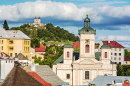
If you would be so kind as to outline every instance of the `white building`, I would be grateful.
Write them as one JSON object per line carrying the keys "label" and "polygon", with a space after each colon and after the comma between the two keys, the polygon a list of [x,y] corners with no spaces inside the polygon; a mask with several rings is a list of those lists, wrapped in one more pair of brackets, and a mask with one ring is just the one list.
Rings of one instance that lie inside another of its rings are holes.
{"label": "white building", "polygon": [[0,79],[5,79],[8,74],[12,69],[14,66],[14,61],[11,56],[9,59],[8,57],[4,57],[2,56],[6,56],[8,55],[2,52],[0,52]]}
{"label": "white building", "polygon": [[34,21],[35,22],[28,25],[34,25],[34,27],[45,27],[46,30],[45,24],[46,26],[46,24],[41,23],[41,18],[39,16],[38,20],[35,16]]}
{"label": "white building", "polygon": [[64,50],[63,55],[60,56],[53,64],[53,70],[63,81],[71,83],[69,84],[71,85],[88,85],[88,82],[95,79],[98,75],[111,75],[116,76],[116,66],[115,64],[111,64],[111,50],[109,45],[105,44],[102,45],[101,50],[101,57],[99,61],[95,59],[95,38],[96,30],[90,27],[90,20],[87,14],[87,18],[85,18],[84,23],[85,24],[83,28],[79,30],[80,40],[80,53],[73,53],[73,48],[71,44],[67,44],[64,46]]}
{"label": "white building", "polygon": [[100,44],[99,48],[98,49],[99,52],[101,52],[101,46],[106,43],[107,44],[111,47],[111,61],[116,64],[120,64],[123,65],[124,63],[124,48],[126,48],[117,42],[115,41],[102,41]]}

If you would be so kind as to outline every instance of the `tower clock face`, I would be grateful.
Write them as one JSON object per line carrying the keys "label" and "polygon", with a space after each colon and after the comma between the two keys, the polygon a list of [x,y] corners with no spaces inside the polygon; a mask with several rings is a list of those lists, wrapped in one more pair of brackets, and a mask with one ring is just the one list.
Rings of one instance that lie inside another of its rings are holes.
{"label": "tower clock face", "polygon": [[89,44],[90,40],[91,39],[85,39],[85,43],[88,44]]}

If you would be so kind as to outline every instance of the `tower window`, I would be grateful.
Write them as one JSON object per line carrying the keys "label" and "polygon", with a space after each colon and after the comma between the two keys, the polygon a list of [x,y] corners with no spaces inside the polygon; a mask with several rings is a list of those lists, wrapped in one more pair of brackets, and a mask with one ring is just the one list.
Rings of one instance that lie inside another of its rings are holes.
{"label": "tower window", "polygon": [[85,53],[89,53],[89,45],[86,45],[85,48]]}
{"label": "tower window", "polygon": [[105,58],[107,58],[107,52],[105,52]]}
{"label": "tower window", "polygon": [[70,74],[67,74],[67,79],[70,79]]}
{"label": "tower window", "polygon": [[67,57],[69,57],[69,52],[67,52]]}
{"label": "tower window", "polygon": [[89,71],[85,71],[85,79],[89,79]]}

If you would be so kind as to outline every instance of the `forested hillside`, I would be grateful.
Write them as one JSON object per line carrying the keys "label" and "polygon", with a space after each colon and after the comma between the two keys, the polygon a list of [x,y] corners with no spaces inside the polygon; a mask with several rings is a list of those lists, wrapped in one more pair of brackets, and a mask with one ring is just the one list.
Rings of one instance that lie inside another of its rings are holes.
{"label": "forested hillside", "polygon": [[[33,40],[38,40],[39,42],[40,39],[46,41],[60,41],[65,40],[74,41],[72,42],[80,40],[79,39],[79,37],[74,35],[75,34],[70,33],[66,30],[62,29],[64,28],[58,27],[60,26],[55,27],[50,23],[49,22],[46,26],[46,29],[42,28],[38,28],[33,26],[31,26],[28,24],[24,24],[19,27],[12,27],[11,30],[20,30],[31,38],[32,38],[32,44],[33,42]],[[35,47],[38,47],[39,43],[38,45],[36,44],[35,44]],[[31,45],[33,46],[34,44]]]}

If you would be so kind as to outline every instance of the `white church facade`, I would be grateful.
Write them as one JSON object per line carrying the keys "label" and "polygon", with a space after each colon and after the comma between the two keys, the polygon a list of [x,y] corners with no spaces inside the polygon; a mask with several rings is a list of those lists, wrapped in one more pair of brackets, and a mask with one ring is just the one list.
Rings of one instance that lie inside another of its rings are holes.
{"label": "white church facade", "polygon": [[63,55],[60,56],[53,64],[53,70],[56,74],[57,75],[65,82],[69,82],[71,86],[72,85],[88,85],[88,82],[93,80],[99,75],[109,75],[116,76],[116,64],[111,64],[111,49],[109,45],[105,44],[101,46],[101,56],[98,61],[95,56],[95,40],[96,30],[90,27],[90,20],[87,14],[87,16],[84,20],[84,26],[83,28],[79,30],[80,40],[80,51],[79,53],[75,53],[73,52],[73,48],[71,44],[68,44],[64,45]]}

